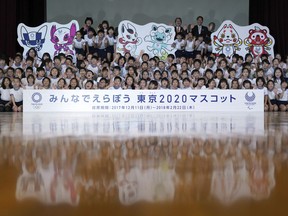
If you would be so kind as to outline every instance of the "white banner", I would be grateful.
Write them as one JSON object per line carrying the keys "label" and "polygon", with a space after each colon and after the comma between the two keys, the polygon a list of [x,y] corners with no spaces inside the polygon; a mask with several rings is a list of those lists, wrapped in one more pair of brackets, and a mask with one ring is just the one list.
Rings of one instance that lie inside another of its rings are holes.
{"label": "white banner", "polygon": [[221,54],[225,54],[228,58],[232,58],[233,54],[238,54],[244,57],[247,53],[251,53],[254,58],[262,55],[263,54],[268,54],[274,57],[274,51],[273,49],[275,41],[273,37],[271,36],[268,28],[257,23],[252,24],[248,26],[239,26],[232,22],[233,21],[225,20],[221,25],[216,32],[214,32],[211,36],[213,51],[213,53]]}
{"label": "white banner", "polygon": [[67,24],[61,24],[54,22],[48,22],[44,23],[37,27],[29,27],[22,23],[19,24],[17,28],[18,42],[20,46],[24,48],[23,56],[26,56],[27,51],[31,48],[35,48],[38,53],[38,57],[41,58],[44,53],[47,52],[51,55],[52,58],[60,53],[64,53],[68,55],[75,56],[75,52],[72,48],[73,40],[76,34],[76,31],[79,30],[79,23],[75,20],[73,20]]}
{"label": "white banner", "polygon": [[97,112],[101,112],[138,111],[142,112],[161,111],[212,111],[251,111],[264,112],[264,94],[262,90],[231,90],[227,91],[223,90],[177,90],[125,90],[121,91],[101,90],[53,90],[49,91],[45,90],[24,90],[24,112]]}
{"label": "white banner", "polygon": [[176,49],[171,46],[173,44],[175,35],[175,31],[173,26],[169,26],[164,24],[150,23],[141,26],[134,23],[130,21],[125,20],[120,22],[118,28],[119,34],[117,42],[117,51],[123,55],[127,52],[134,56],[134,57],[139,55],[142,50],[150,56],[157,56],[161,59],[166,59],[167,55],[171,53],[171,55],[175,53]]}

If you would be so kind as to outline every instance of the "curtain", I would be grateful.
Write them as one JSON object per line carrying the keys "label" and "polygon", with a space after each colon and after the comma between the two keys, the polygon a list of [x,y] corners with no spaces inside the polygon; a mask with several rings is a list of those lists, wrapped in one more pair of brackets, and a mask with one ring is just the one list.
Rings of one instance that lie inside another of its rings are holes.
{"label": "curtain", "polygon": [[23,23],[29,26],[36,26],[41,24],[46,21],[46,0],[31,0],[27,1],[19,0],[1,0],[0,15],[0,27],[1,31],[0,34],[0,53],[8,57],[14,57],[16,52],[23,52],[22,48],[18,45],[17,38],[17,27],[19,23]]}
{"label": "curtain", "polygon": [[267,0],[250,0],[249,5],[249,22],[250,24],[254,23],[258,23],[262,25],[267,26],[270,30],[270,34],[274,37],[275,41],[274,52],[282,54],[282,60],[286,54],[288,56],[288,21],[287,17],[288,9],[288,0],[279,0],[275,1]]}

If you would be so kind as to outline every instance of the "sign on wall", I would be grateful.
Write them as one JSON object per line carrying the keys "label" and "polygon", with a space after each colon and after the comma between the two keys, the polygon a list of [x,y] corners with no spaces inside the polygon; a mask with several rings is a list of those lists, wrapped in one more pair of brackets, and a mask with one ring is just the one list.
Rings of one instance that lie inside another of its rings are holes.
{"label": "sign on wall", "polygon": [[146,112],[157,111],[207,111],[253,111],[264,112],[264,94],[262,90],[229,90],[231,91],[216,90],[212,91],[208,90],[199,91],[183,90],[179,91],[171,90],[158,90],[154,91],[148,90],[127,90],[119,91],[103,90],[99,91],[95,90],[56,90],[50,91],[40,90],[25,90],[23,99],[24,103],[24,112],[94,112],[114,112],[125,111],[129,112],[134,111]]}
{"label": "sign on wall", "polygon": [[268,28],[257,23],[247,26],[239,26],[228,20],[223,22],[216,32],[211,35],[212,44],[213,48],[213,53],[220,54],[225,54],[230,59],[235,53],[240,55],[244,57],[247,53],[251,53],[254,58],[255,58],[264,54],[268,54],[274,57],[274,51],[273,49],[275,41],[273,37],[271,36]]}
{"label": "sign on wall", "polygon": [[125,20],[121,21],[118,27],[117,51],[123,55],[128,52],[133,56],[138,56],[140,53],[142,51],[149,54],[149,56],[157,56],[161,59],[165,59],[169,53],[175,54],[176,49],[171,46],[174,41],[175,33],[174,27],[163,24],[151,23],[144,25],[138,25],[130,21]]}
{"label": "sign on wall", "polygon": [[76,20],[72,20],[69,24],[61,24],[54,22],[47,22],[37,27],[29,27],[22,23],[19,24],[17,28],[18,42],[20,46],[24,48],[23,56],[26,56],[27,51],[31,48],[35,48],[37,52],[40,59],[44,53],[47,52],[53,57],[60,53],[64,53],[68,55],[75,56],[75,52],[72,48],[73,40],[76,34],[76,32],[79,28],[79,24]]}

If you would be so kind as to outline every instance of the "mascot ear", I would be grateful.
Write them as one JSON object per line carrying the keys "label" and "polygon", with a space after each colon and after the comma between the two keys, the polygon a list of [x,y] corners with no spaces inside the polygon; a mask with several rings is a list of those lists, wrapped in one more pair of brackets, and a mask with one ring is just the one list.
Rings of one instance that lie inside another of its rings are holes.
{"label": "mascot ear", "polygon": [[123,23],[121,27],[121,32],[124,33],[127,31],[127,28]]}
{"label": "mascot ear", "polygon": [[42,27],[37,31],[40,32],[42,34],[42,38],[45,38],[46,37],[47,29],[48,27],[46,25]]}
{"label": "mascot ear", "polygon": [[226,29],[227,28],[227,24],[225,24],[223,28]]}
{"label": "mascot ear", "polygon": [[20,30],[21,34],[21,35],[22,40],[26,40],[25,39],[23,34],[28,34],[28,31],[27,30],[23,25]]}
{"label": "mascot ear", "polygon": [[72,23],[70,29],[70,37],[74,37],[76,34],[76,27],[75,23]]}
{"label": "mascot ear", "polygon": [[158,29],[156,25],[152,25],[152,30],[155,31]]}
{"label": "mascot ear", "polygon": [[52,39],[56,31],[56,25],[53,25],[50,31],[50,35]]}
{"label": "mascot ear", "polygon": [[171,33],[172,29],[171,28],[167,28],[165,31],[165,33]]}
{"label": "mascot ear", "polygon": [[251,29],[249,30],[249,34],[251,34],[255,31],[252,29]]}
{"label": "mascot ear", "polygon": [[265,29],[261,30],[266,34],[267,34],[267,30]]}

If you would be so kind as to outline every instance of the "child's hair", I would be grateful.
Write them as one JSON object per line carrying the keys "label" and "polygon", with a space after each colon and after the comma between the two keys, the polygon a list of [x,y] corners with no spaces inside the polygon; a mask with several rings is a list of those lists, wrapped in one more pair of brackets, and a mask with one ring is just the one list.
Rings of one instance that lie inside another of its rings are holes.
{"label": "child's hair", "polygon": [[[31,74],[29,74],[26,79],[27,79],[27,82],[29,78],[32,78],[33,80],[33,84],[35,84],[35,77]],[[44,80],[43,78],[42,82],[43,84],[43,80]]]}
{"label": "child's hair", "polygon": [[9,87],[10,89],[13,88],[11,80],[9,77],[4,77],[2,81],[1,86],[3,89],[6,89],[6,86],[4,84],[6,80],[9,80]]}
{"label": "child's hair", "polygon": [[264,78],[263,77],[260,77],[256,78],[256,86],[258,82],[260,79],[263,83],[263,86],[265,86],[265,82],[266,83]]}
{"label": "child's hair", "polygon": [[93,18],[91,17],[86,17],[85,22],[86,25],[87,21],[90,21],[92,26],[93,24]]}
{"label": "child's hair", "polygon": [[114,78],[114,82],[115,81],[118,79],[121,83],[122,81],[121,77],[117,76]]}
{"label": "child's hair", "polygon": [[245,80],[242,84],[242,86],[245,86],[245,84],[249,84],[250,85],[250,89],[252,85],[250,81],[251,80]]}
{"label": "child's hair", "polygon": [[227,87],[226,89],[229,89],[229,85],[227,79],[223,78],[221,79],[220,80],[218,86],[219,89],[222,89],[221,84],[221,83],[225,83]]}
{"label": "child's hair", "polygon": [[[42,84],[44,84],[44,81],[47,80],[49,81],[49,88],[51,85],[51,79],[48,77],[44,77],[42,81]],[[28,79],[28,78],[27,77],[27,79]]]}

